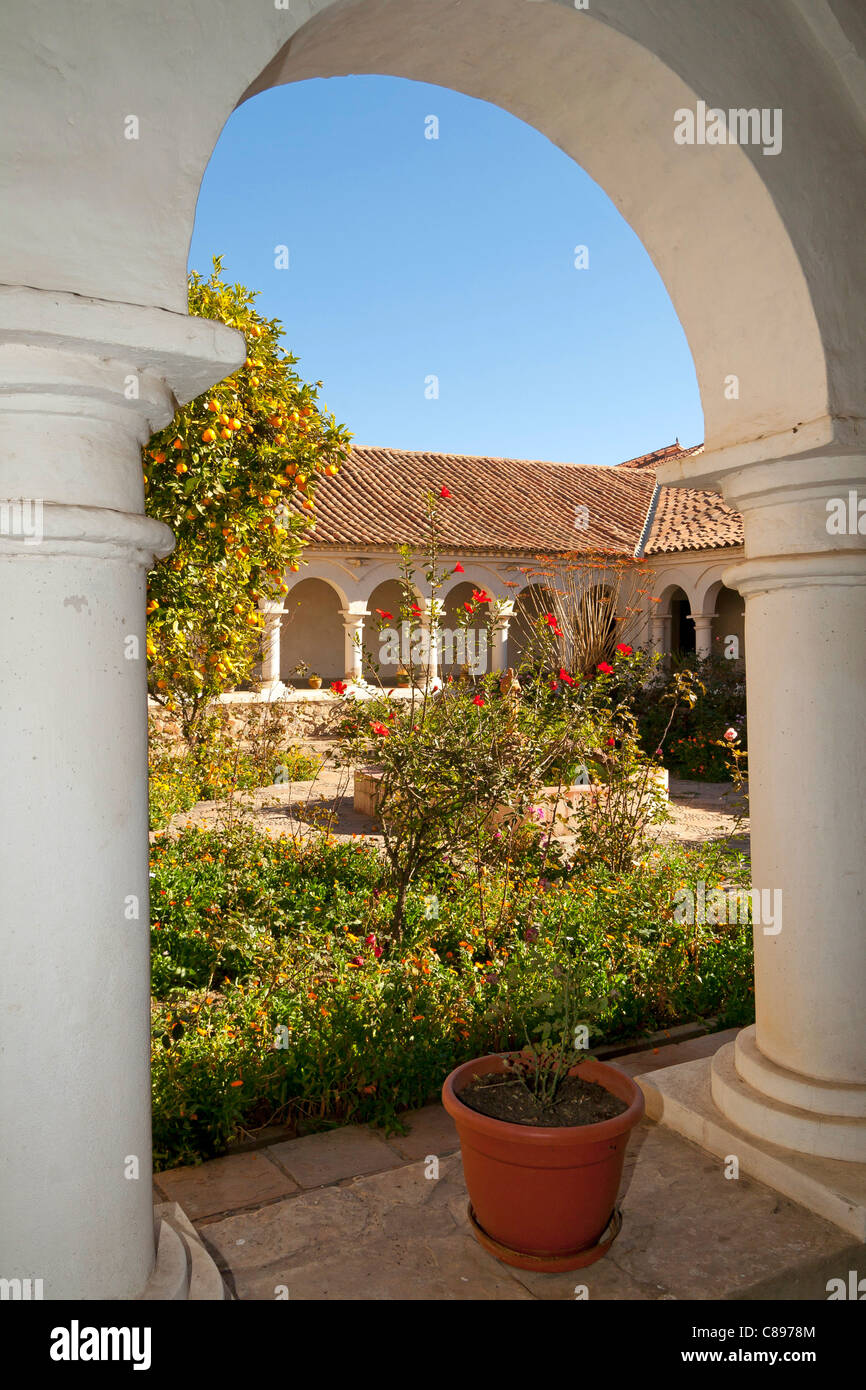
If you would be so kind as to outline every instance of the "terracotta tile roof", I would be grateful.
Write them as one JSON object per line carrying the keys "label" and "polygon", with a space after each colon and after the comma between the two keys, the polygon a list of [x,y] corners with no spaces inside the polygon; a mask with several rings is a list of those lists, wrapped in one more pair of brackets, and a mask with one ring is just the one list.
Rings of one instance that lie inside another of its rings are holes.
{"label": "terracotta tile roof", "polygon": [[[682,449],[678,442],[614,467],[432,453],[363,446],[354,447],[336,479],[322,478],[316,492],[316,529],[311,538],[312,550],[356,548],[392,552],[403,542],[422,549],[427,540],[424,499],[446,487],[452,495],[436,502],[442,551],[525,556],[605,550],[631,556],[643,537],[645,554],[742,544],[741,520],[716,493],[678,488],[656,488],[654,464],[696,452],[702,445]],[[577,524],[580,508],[586,508],[589,522],[585,529]]]}
{"label": "terracotta tile roof", "polygon": [[644,550],[646,555],[739,545],[743,544],[742,518],[716,492],[675,487],[660,487],[655,509]]}
{"label": "terracotta tile roof", "polygon": [[[355,546],[392,551],[403,542],[423,547],[427,534],[423,508],[428,491],[437,496],[445,485],[452,495],[437,505],[441,546],[444,550],[534,556],[549,553],[609,550],[632,555],[641,532],[654,487],[653,475],[631,476],[606,467],[499,458],[451,455],[355,446],[335,479],[325,479],[317,486],[315,548]],[[576,507],[588,509],[588,527],[580,530],[576,524]]]}
{"label": "terracotta tile roof", "polygon": [[651,468],[660,463],[687,456],[701,451],[704,445],[700,444],[689,447],[682,447],[677,439],[672,445],[664,446],[653,452],[624,461],[614,466],[622,468],[638,469]]}

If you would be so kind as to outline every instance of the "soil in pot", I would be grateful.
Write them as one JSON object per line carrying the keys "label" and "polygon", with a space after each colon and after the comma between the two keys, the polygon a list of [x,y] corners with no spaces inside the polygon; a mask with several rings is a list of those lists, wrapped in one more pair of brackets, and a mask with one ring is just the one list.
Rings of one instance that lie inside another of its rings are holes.
{"label": "soil in pot", "polygon": [[495,1072],[473,1077],[469,1084],[457,1093],[461,1102],[474,1111],[510,1123],[549,1128],[580,1126],[612,1119],[628,1109],[628,1104],[597,1083],[570,1076],[565,1077],[558,1087],[553,1103],[541,1104],[522,1079]]}

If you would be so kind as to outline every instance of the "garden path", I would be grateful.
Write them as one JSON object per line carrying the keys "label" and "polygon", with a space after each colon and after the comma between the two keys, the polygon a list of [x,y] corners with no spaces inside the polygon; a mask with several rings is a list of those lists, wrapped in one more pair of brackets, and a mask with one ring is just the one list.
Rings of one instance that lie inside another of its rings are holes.
{"label": "garden path", "polygon": [[[262,832],[305,838],[327,827],[338,841],[362,836],[381,846],[382,838],[375,820],[354,811],[351,773],[333,764],[330,741],[320,740],[307,746],[325,759],[315,780],[276,785],[238,794],[234,804],[245,820]],[[710,783],[684,780],[671,776],[670,785],[672,820],[653,832],[660,841],[699,845],[733,834],[735,827],[737,798],[729,783]],[[214,826],[225,812],[225,802],[201,802],[174,817],[170,827],[174,831],[187,824]],[[748,819],[743,820],[737,832],[736,846],[745,853],[749,852]]]}

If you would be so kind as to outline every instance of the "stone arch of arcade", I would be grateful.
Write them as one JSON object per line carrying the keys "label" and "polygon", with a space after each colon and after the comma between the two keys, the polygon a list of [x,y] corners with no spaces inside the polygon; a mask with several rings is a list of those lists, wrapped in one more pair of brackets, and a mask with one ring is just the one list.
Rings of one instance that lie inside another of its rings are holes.
{"label": "stone arch of arcade", "polygon": [[[148,904],[145,665],[120,659],[122,636],[134,627],[144,641],[145,571],[173,545],[168,529],[144,516],[139,448],[184,403],[239,366],[246,346],[232,329],[186,316],[186,258],[200,178],[224,122],[238,102],[285,81],[375,71],[447,86],[506,108],[553,139],[605,188],[655,260],[689,340],[704,406],[706,451],[662,467],[663,484],[718,488],[744,518],[745,550],[723,576],[746,600],[753,883],[784,893],[784,930],[755,934],[756,1023],[708,1064],[700,1103],[667,1071],[656,1089],[656,1114],[708,1144],[737,1144],[742,1164],[863,1235],[866,1155],[866,935],[862,933],[866,685],[865,538],[827,535],[826,500],[866,486],[863,381],[866,282],[860,265],[866,85],[853,0],[781,0],[768,7],[732,0],[721,25],[710,1],[595,0],[590,12],[558,0],[301,0],[289,9],[218,0],[126,7],[121,26],[109,1],[52,7],[50,37],[41,8],[13,0],[3,5],[0,98],[4,216],[0,232],[0,408],[3,412],[2,496],[44,499],[44,541],[0,536],[3,645],[0,692],[5,837],[0,883],[2,917],[17,924],[4,950],[4,984],[12,993],[0,1078],[5,1185],[4,1248],[9,1268],[41,1272],[48,1298],[136,1298],[147,1286],[156,1260],[151,1196],[147,918],[123,924],[127,895]],[[736,106],[743,91],[784,116],[784,152],[772,158],[761,147],[678,145],[672,135],[677,110]],[[821,1172],[823,1158],[852,1173],[851,1194]],[[50,883],[33,858],[47,836],[54,849]],[[143,138],[124,140],[123,117],[134,103]],[[138,1154],[143,1180],[126,1182],[121,1155]],[[775,1145],[772,1175],[760,1158],[762,1142]],[[191,68],[216,78],[190,82]]]}

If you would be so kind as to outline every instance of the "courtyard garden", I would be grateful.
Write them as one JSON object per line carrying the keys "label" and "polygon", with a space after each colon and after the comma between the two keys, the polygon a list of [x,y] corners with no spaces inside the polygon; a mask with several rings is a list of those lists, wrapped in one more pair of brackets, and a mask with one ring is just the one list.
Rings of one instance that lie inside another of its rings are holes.
{"label": "courtyard garden", "polygon": [[[194,754],[161,755],[154,802],[167,820],[177,795],[189,798],[202,784],[223,802],[216,824],[184,825],[154,836],[151,851],[154,1145],[158,1169],[207,1159],[275,1124],[300,1134],[354,1120],[400,1129],[400,1113],[436,1097],[444,1076],[464,1060],[524,1045],[545,1023],[557,979],[577,980],[591,1047],[702,1019],[724,1028],[753,1018],[751,927],[747,921],[678,921],[677,894],[748,887],[748,862],[727,837],[698,847],[660,841],[653,831],[670,814],[653,778],[664,754],[646,759],[634,706],[650,672],[649,659],[622,644],[590,679],[528,666],[516,692],[497,676],[458,681],[399,702],[385,692],[362,703],[331,692],[343,714],[333,758],[349,767],[378,769],[380,836],[349,839],[309,825],[304,835],[261,833],[238,805],[237,791],[275,779],[275,767],[301,780],[317,762],[307,751],[286,749],[263,715],[233,740],[221,713]],[[702,696],[689,676],[679,680],[666,708],[668,734],[680,704]],[[720,737],[718,753],[738,776],[737,753]]]}

